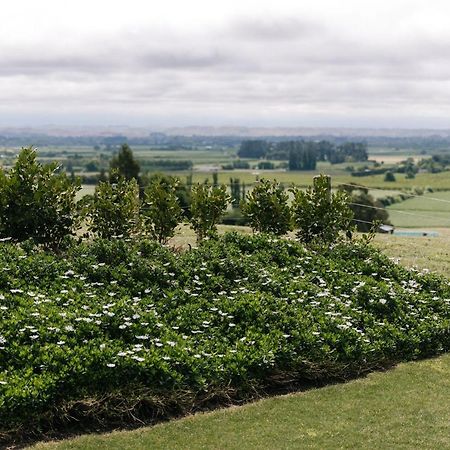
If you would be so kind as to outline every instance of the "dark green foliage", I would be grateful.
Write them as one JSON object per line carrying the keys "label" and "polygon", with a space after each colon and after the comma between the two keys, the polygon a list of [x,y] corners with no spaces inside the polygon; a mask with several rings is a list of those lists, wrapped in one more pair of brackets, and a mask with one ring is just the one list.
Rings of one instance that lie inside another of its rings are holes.
{"label": "dark green foliage", "polygon": [[139,209],[140,205],[139,196],[139,189],[136,179],[132,178],[128,181],[123,177],[118,175],[113,171],[112,178],[118,179],[116,183],[104,182],[100,182],[96,188],[92,200],[87,206],[88,229],[98,236],[104,238],[108,238],[120,236],[127,237],[137,232],[139,225]]}
{"label": "dark green foliage", "polygon": [[142,210],[144,229],[149,232],[152,237],[160,243],[166,243],[174,234],[177,226],[181,220],[182,212],[176,193],[176,189],[179,181],[171,177],[154,177],[145,190],[145,199]]}
{"label": "dark green foliage", "polygon": [[274,163],[273,163],[269,161],[260,161],[259,163],[258,161],[257,168],[260,170],[273,170],[275,167]]}
{"label": "dark green foliage", "polygon": [[30,147],[22,149],[14,166],[9,172],[0,171],[0,233],[2,237],[9,237],[16,241],[31,239],[48,247],[56,248],[60,246],[66,236],[73,235],[79,223],[75,199],[76,193],[80,188],[79,180],[72,180],[63,172],[58,172],[58,164],[41,165],[37,160],[36,151]]}
{"label": "dark green foliage", "polygon": [[330,193],[328,178],[322,175],[317,181],[314,188],[310,188],[305,191],[295,188],[290,189],[294,196],[292,204],[292,208],[297,237],[302,241],[308,243],[314,242],[329,243],[335,242],[338,238],[341,232],[347,232],[351,230],[353,214],[349,207],[347,194],[341,190],[336,193]]}
{"label": "dark green foliage", "polygon": [[217,232],[217,225],[221,217],[226,211],[230,198],[227,193],[225,184],[219,187],[210,186],[208,183],[194,185],[191,192],[191,216],[190,221],[192,227],[196,233],[198,242],[202,241],[206,238],[215,236]]}
{"label": "dark green foliage", "polygon": [[242,211],[254,231],[268,233],[272,233],[276,235],[284,235],[292,228],[291,213],[288,204],[289,197],[283,186],[276,181],[262,180],[255,184],[253,190],[248,193],[245,200],[241,206]]}
{"label": "dark green foliage", "polygon": [[291,142],[282,143],[290,146],[289,153],[289,159],[288,166],[289,170],[316,170],[317,154],[312,143],[310,143],[299,141],[293,141]]}
{"label": "dark green foliage", "polygon": [[243,169],[250,169],[250,165],[248,161],[238,160],[240,159],[236,160],[233,160],[231,164],[227,164],[222,166],[224,170]]}
{"label": "dark green foliage", "polygon": [[269,145],[267,141],[261,140],[244,140],[241,144],[237,154],[240,158],[249,158],[258,159],[264,157],[269,149]]}
{"label": "dark green foliage", "polygon": [[412,197],[404,192],[396,196],[389,196],[382,198],[376,200],[369,192],[368,188],[361,187],[350,183],[339,187],[339,190],[345,191],[349,196],[349,206],[353,213],[354,217],[354,221],[358,231],[365,232],[370,231],[377,223],[390,225],[389,216],[388,211],[384,209],[385,206],[399,202],[401,202]]}
{"label": "dark green foliage", "polygon": [[239,208],[241,200],[244,198],[242,194],[240,180],[237,178],[230,178],[231,203],[233,208]]}
{"label": "dark green foliage", "polygon": [[248,226],[249,224],[248,217],[244,216],[240,208],[233,208],[232,210],[225,213],[221,220],[221,223],[225,225],[244,226]]}
{"label": "dark green foliage", "polygon": [[387,171],[385,174],[384,181],[387,182],[395,182],[396,180],[394,173],[390,171]]}
{"label": "dark green foliage", "polygon": [[131,149],[127,144],[123,144],[120,149],[117,155],[113,157],[110,163],[110,180],[113,182],[117,181],[117,178],[114,178],[114,174],[117,174],[123,177],[127,180],[135,179],[138,180],[140,169],[139,163],[134,159],[133,153]]}
{"label": "dark green foliage", "polygon": [[[197,250],[175,255],[154,242],[99,241],[72,247],[63,257],[36,252],[27,253],[12,245],[0,245],[0,435],[16,430],[24,432],[42,432],[76,423],[79,415],[99,428],[103,421],[144,420],[155,414],[162,415],[200,408],[204,398],[242,400],[284,383],[321,382],[346,379],[405,360],[434,355],[450,349],[450,289],[447,280],[434,275],[409,271],[395,264],[372,247],[358,243],[342,243],[321,252],[307,250],[299,243],[263,235],[247,236],[231,234],[205,243]],[[98,407],[108,399],[114,407],[100,413]]]}
{"label": "dark green foliage", "polygon": [[359,142],[348,142],[338,146],[328,141],[308,141],[298,140],[294,141],[283,141],[269,147],[266,158],[275,160],[279,159],[290,160],[290,166],[295,167],[293,170],[314,170],[303,168],[308,167],[315,168],[314,162],[314,158],[319,161],[328,161],[333,164],[349,161],[364,161],[368,160],[367,144]]}
{"label": "dark green foliage", "polygon": [[218,187],[219,184],[218,179],[218,174],[215,170],[215,172],[213,172],[213,187]]}
{"label": "dark green foliage", "polygon": [[388,211],[383,208],[383,204],[380,200],[375,200],[371,195],[357,190],[352,193],[349,207],[353,213],[357,229],[364,232],[369,231],[374,226],[375,222],[379,222],[382,224],[390,224]]}
{"label": "dark green foliage", "polygon": [[366,143],[348,142],[339,146],[333,151],[328,154],[328,159],[332,164],[345,162],[358,161],[367,161],[368,157],[367,145]]}

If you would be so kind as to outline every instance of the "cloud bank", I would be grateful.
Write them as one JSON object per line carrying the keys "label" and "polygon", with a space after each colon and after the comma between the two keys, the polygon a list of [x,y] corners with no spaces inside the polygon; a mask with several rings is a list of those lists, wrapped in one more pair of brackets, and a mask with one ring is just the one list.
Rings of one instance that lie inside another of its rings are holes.
{"label": "cloud bank", "polygon": [[303,2],[301,8],[293,2],[248,3],[246,10],[227,8],[220,14],[208,9],[207,2],[194,2],[189,9],[180,2],[169,1],[162,10],[136,0],[132,0],[126,6],[100,2],[95,10],[89,10],[89,3],[82,1],[69,12],[52,0],[46,0],[51,15],[42,10],[26,11],[22,1],[6,13],[8,26],[0,32],[0,120],[3,124],[44,123],[108,124],[115,121],[132,125],[176,125],[203,124],[359,126],[425,126],[446,127],[450,108],[450,29],[447,25],[450,9],[444,2],[433,3],[433,8],[421,1],[380,2],[375,8],[370,2],[346,1],[347,9],[329,1]]}

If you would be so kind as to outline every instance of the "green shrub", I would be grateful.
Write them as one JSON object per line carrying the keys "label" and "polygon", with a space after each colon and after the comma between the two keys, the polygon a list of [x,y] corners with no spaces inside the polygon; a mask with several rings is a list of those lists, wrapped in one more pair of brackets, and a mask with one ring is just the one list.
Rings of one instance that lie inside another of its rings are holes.
{"label": "green shrub", "polygon": [[113,174],[119,180],[115,183],[105,182],[100,182],[96,188],[92,200],[87,207],[87,212],[88,226],[89,230],[98,236],[104,238],[119,237],[128,237],[136,232],[139,227],[139,209],[140,205],[139,196],[139,189],[136,179],[132,178],[128,181],[124,178]]}
{"label": "green shrub", "polygon": [[178,202],[176,191],[178,183],[176,179],[164,177],[157,177],[152,179],[150,183],[145,190],[145,200],[143,204],[143,223],[144,229],[150,233],[151,237],[161,243],[166,243],[170,238],[174,236],[175,230],[182,217],[182,210]]}
{"label": "green shrub", "polygon": [[205,183],[192,186],[191,197],[191,216],[190,221],[192,227],[196,233],[198,242],[202,242],[205,238],[215,236],[217,232],[217,225],[221,217],[226,211],[230,198],[226,191],[226,186],[215,187]]}
{"label": "green shrub", "polygon": [[396,180],[394,173],[391,171],[386,171],[384,178],[384,181],[387,182],[395,182]]}
{"label": "green shrub", "polygon": [[405,360],[434,355],[450,349],[450,287],[446,279],[425,272],[409,271],[393,262],[373,247],[357,242],[343,242],[321,252],[310,250],[299,243],[261,234],[251,236],[232,233],[203,243],[198,249],[183,253],[172,253],[153,241],[98,240],[73,246],[62,256],[35,251],[29,253],[11,244],[0,244],[0,415],[0,439],[17,430],[22,433],[41,432],[91,421],[93,429],[112,424],[136,421],[199,409],[207,399],[243,400],[287,382],[304,383],[346,379]]}
{"label": "green shrub", "polygon": [[8,173],[0,169],[0,232],[3,237],[9,237],[16,241],[23,241],[30,238],[47,247],[55,248],[59,247],[67,236],[74,234],[79,224],[75,196],[80,187],[79,180],[71,181],[64,172],[58,172],[58,164],[41,165],[37,160],[36,152],[32,147],[22,149],[14,166]]}
{"label": "green shrub", "polygon": [[294,187],[291,191],[294,197],[292,204],[292,208],[296,231],[297,238],[306,243],[310,243],[314,241],[325,243],[332,243],[337,240],[341,232],[349,231],[352,227],[353,214],[348,204],[348,196],[343,190],[336,193],[330,193],[328,181],[326,176],[321,175],[317,181],[314,188],[310,188],[304,191]]}
{"label": "green shrub", "polygon": [[261,179],[254,187],[253,190],[248,193],[245,200],[241,205],[243,215],[247,218],[250,225],[254,231],[269,233],[273,233],[276,235],[284,235],[292,228],[291,213],[288,204],[288,195],[282,186],[278,182]]}

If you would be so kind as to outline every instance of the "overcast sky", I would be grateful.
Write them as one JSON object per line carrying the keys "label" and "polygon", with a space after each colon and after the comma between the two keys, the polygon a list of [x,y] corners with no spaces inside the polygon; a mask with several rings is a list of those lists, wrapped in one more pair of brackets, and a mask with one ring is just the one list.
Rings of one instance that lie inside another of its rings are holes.
{"label": "overcast sky", "polygon": [[450,2],[437,0],[420,1],[410,0],[299,0],[293,1],[201,0],[74,0],[2,1],[0,36],[0,125],[98,125],[121,124],[152,127],[182,125],[346,126],[363,127],[450,128]]}

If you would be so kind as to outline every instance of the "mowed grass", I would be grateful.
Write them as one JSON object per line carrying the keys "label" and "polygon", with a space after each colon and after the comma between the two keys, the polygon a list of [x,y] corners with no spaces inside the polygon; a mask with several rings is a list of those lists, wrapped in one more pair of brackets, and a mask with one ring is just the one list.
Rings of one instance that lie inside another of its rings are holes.
{"label": "mowed grass", "polygon": [[363,379],[289,395],[266,399],[240,407],[224,409],[129,432],[117,432],[100,435],[89,435],[58,443],[38,444],[35,449],[238,449],[298,449],[302,448],[319,449],[377,449],[398,448],[409,449],[418,446],[426,449],[439,448],[450,448],[450,433],[448,426],[450,419],[450,376],[450,354],[431,360],[403,364],[385,373],[373,373]]}
{"label": "mowed grass", "polygon": [[[228,408],[200,414],[138,430],[88,435],[65,441],[39,444],[32,448],[38,449],[255,449],[351,449],[355,448],[374,449],[398,448],[407,449],[419,446],[425,449],[450,448],[450,432],[448,426],[450,422],[450,355],[444,355],[438,358],[402,364],[386,372],[372,373],[365,378],[288,395],[269,398],[239,407]],[[450,230],[439,230],[439,237],[434,238],[379,235],[375,238],[375,244],[385,250],[388,255],[399,258],[401,263],[407,266],[415,265],[448,275],[450,267]],[[179,245],[195,242],[192,231],[185,227],[174,241]],[[240,227],[241,231],[249,232],[248,228]],[[231,228],[221,226],[221,232]]]}

